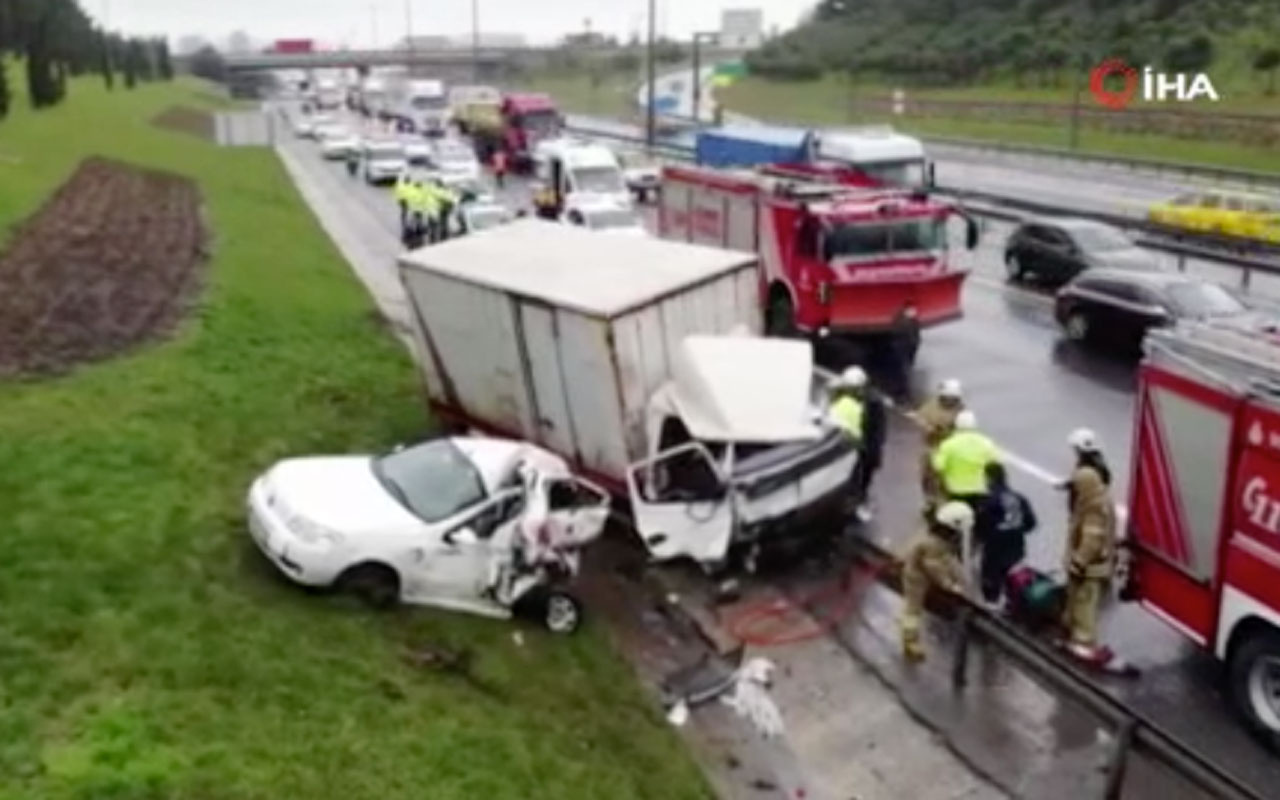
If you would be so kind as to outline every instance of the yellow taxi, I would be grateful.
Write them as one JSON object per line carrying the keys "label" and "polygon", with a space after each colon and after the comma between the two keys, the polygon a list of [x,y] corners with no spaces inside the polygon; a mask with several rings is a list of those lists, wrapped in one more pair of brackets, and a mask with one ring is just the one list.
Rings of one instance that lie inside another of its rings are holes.
{"label": "yellow taxi", "polygon": [[1276,244],[1280,244],[1280,200],[1257,194],[1219,190],[1209,190],[1188,193],[1152,206],[1148,213],[1149,220],[1159,224],[1188,231],[1224,234]]}

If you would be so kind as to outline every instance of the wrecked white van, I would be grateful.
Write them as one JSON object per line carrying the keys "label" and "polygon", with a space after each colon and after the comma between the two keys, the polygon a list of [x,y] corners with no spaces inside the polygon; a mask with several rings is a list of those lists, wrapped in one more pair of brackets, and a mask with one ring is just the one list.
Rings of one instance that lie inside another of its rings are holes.
{"label": "wrecked white van", "polygon": [[408,253],[400,258],[400,275],[414,312],[414,336],[429,402],[438,418],[458,426],[534,442],[564,457],[579,471],[631,501],[635,526],[654,559],[690,558],[706,566],[721,565],[736,551],[750,554],[773,538],[822,528],[795,523],[838,506],[856,457],[852,444],[823,420],[823,389],[808,342],[760,338],[756,255],[648,238],[619,240],[569,226],[536,220],[523,221]]}

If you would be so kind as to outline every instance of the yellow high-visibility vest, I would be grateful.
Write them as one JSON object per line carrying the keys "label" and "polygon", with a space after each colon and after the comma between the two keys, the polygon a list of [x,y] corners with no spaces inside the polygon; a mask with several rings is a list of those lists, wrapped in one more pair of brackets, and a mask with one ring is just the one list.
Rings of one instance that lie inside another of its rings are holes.
{"label": "yellow high-visibility vest", "polygon": [[991,439],[978,431],[969,430],[952,433],[936,449],[933,456],[933,467],[940,477],[945,491],[951,496],[985,494],[987,490],[986,468],[990,463],[999,462],[999,450]]}
{"label": "yellow high-visibility vest", "polygon": [[861,440],[863,433],[863,417],[864,413],[863,404],[855,397],[848,395],[843,395],[831,404],[829,411],[829,417],[832,422],[841,428],[854,439]]}

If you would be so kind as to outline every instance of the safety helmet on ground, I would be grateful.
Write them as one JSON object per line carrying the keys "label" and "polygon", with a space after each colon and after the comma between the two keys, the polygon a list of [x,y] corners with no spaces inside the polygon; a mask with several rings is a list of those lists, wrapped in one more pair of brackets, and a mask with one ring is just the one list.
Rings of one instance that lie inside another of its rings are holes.
{"label": "safety helmet on ground", "polygon": [[935,514],[935,521],[940,525],[963,534],[969,533],[974,526],[975,516],[972,508],[966,503],[959,501],[951,501],[942,505]]}
{"label": "safety helmet on ground", "polygon": [[947,379],[940,382],[938,390],[938,395],[943,398],[948,398],[959,399],[962,395],[962,387],[961,382],[957,379]]}
{"label": "safety helmet on ground", "polygon": [[965,410],[958,413],[955,418],[954,424],[955,430],[968,431],[977,429],[977,421],[976,416],[971,410]]}
{"label": "safety helmet on ground", "polygon": [[864,370],[857,365],[848,367],[842,371],[837,382],[841,387],[858,389],[866,386],[868,378]]}
{"label": "safety helmet on ground", "polygon": [[1076,450],[1082,452],[1098,452],[1099,448],[1097,442],[1096,436],[1092,430],[1085,428],[1078,428],[1070,433],[1067,439],[1069,445]]}

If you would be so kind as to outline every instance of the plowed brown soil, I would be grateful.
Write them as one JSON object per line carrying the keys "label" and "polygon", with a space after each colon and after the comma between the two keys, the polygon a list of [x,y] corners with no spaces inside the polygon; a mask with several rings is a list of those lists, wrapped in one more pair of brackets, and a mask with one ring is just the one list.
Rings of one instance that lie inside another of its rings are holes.
{"label": "plowed brown soil", "polygon": [[152,124],[165,129],[188,134],[211,141],[215,138],[215,129],[213,116],[207,112],[183,106],[175,106],[169,108],[152,119]]}
{"label": "plowed brown soil", "polygon": [[205,252],[205,233],[200,216],[199,195],[194,182],[182,177],[95,158],[84,161],[73,175],[41,208],[16,231],[6,252],[0,255],[0,376],[60,372],[77,363],[104,359],[170,330],[179,321],[198,289]]}

